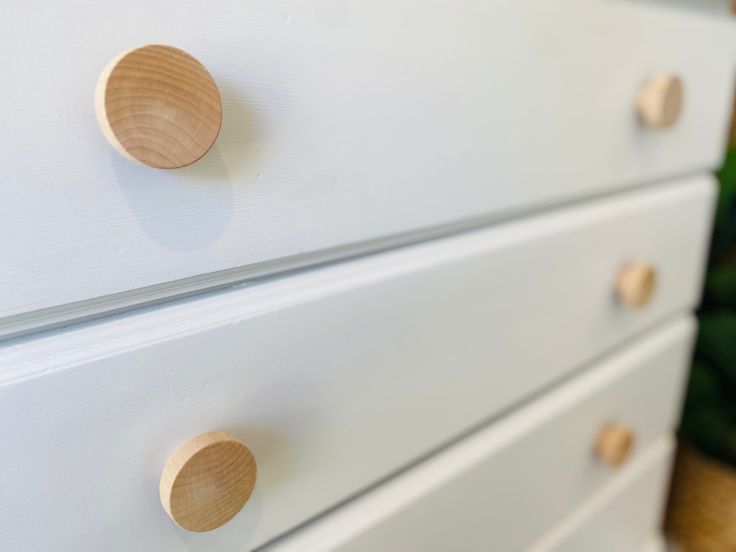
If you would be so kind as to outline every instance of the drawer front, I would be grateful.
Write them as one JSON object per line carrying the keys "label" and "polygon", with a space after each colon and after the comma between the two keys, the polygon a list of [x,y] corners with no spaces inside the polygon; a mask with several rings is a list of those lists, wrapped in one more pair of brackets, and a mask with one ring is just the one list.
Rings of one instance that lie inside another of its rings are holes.
{"label": "drawer front", "polygon": [[[655,443],[672,430],[676,420],[683,381],[689,359],[692,325],[682,320],[639,343],[537,401],[468,438],[303,529],[271,545],[273,551],[312,551],[341,550],[353,552],[383,550],[428,551],[467,550],[525,551],[543,535],[562,522],[588,500],[622,478],[620,474],[603,463],[593,454],[600,429],[613,421],[627,425],[635,435],[635,446],[623,474],[649,456]],[[634,511],[643,514],[642,520],[657,519],[661,509],[647,500]],[[589,546],[579,550],[637,550],[631,547],[611,548]],[[552,535],[537,544],[538,550],[548,550]],[[661,491],[663,481],[654,476],[656,487]]]}
{"label": "drawer front", "polygon": [[[72,549],[93,548],[103,541],[108,550],[152,549],[229,550],[259,545],[389,474],[663,319],[694,306],[697,299],[713,193],[712,181],[697,179],[653,191],[641,192],[508,225],[370,257],[259,284],[5,344],[0,350],[0,429],[8,455],[0,455],[3,491],[0,495],[0,514],[16,521],[2,529],[8,549],[41,549],[67,542]],[[178,531],[159,508],[156,484],[163,464],[175,448],[198,433],[226,430],[248,443],[258,462],[258,483],[246,510],[215,534],[193,535]],[[630,260],[649,260],[659,273],[656,295],[644,309],[629,309],[616,300],[613,288],[617,273]],[[45,531],[29,530],[41,518]]]}
{"label": "drawer front", "polygon": [[[0,93],[3,105],[2,164],[6,185],[0,188],[3,268],[0,272],[0,317],[22,326],[21,314],[43,312],[45,317],[82,316],[103,307],[103,296],[117,306],[204,288],[399,242],[405,243],[463,225],[483,223],[533,208],[715,166],[720,160],[727,123],[736,47],[733,19],[659,3],[568,0],[561,5],[477,0],[426,3],[415,0],[336,1],[260,0],[230,3],[217,9],[195,0],[133,0],[118,3],[73,1],[41,9],[16,0],[6,5],[0,26],[6,85]],[[183,170],[163,171],[135,165],[111,149],[97,126],[92,101],[96,80],[106,63],[119,53],[145,43],[166,43],[188,50],[206,66],[221,89],[224,125],[213,150],[202,160]],[[679,75],[685,87],[685,109],[675,127],[655,132],[640,124],[633,108],[640,87],[663,71]],[[53,308],[72,303],[75,309],[61,313]]]}
{"label": "drawer front", "polygon": [[530,549],[534,552],[588,552],[592,550],[603,552],[633,551],[638,552],[663,552],[668,548],[662,544],[661,528],[671,469],[674,445],[672,438],[665,438],[652,447],[647,454],[585,503],[558,527],[543,538]]}

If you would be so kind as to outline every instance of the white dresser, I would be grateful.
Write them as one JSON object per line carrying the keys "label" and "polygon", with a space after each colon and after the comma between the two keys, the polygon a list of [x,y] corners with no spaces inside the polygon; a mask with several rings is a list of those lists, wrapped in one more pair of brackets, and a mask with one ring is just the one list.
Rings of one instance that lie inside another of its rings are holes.
{"label": "white dresser", "polygon": [[683,387],[686,380],[716,192],[710,172],[720,162],[728,126],[736,65],[736,21],[725,2],[566,0],[554,4],[527,0],[258,0],[224,3],[163,0],[38,4],[8,0],[0,18],[3,86],[0,293],[0,551],[22,552],[430,551],[656,551]]}

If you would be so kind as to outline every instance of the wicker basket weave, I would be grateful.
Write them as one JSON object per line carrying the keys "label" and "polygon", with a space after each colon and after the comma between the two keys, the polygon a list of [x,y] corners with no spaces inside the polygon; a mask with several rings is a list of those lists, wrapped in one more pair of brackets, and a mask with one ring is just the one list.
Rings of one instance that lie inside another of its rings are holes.
{"label": "wicker basket weave", "polygon": [[666,522],[666,531],[678,550],[685,552],[727,552],[736,551],[736,469],[706,457],[688,445],[681,445],[678,454],[675,466]]}

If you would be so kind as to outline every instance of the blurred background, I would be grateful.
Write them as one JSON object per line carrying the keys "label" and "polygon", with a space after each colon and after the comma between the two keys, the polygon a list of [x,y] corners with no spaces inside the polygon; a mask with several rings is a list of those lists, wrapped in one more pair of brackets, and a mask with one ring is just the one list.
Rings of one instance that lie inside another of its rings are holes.
{"label": "blurred background", "polygon": [[680,429],[680,444],[674,472],[667,519],[667,530],[672,540],[685,550],[704,551],[736,550],[736,108],[735,104],[728,145],[723,164],[717,173],[720,188],[702,303],[698,313],[699,330]]}

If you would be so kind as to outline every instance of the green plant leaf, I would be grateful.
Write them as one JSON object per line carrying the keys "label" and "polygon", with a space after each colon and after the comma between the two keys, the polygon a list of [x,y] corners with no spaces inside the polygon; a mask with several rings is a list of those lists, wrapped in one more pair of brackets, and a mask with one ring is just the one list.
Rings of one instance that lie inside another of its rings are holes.
{"label": "green plant leaf", "polygon": [[732,383],[736,383],[736,312],[724,310],[702,313],[700,319],[700,327],[696,347],[696,356],[716,368]]}
{"label": "green plant leaf", "polygon": [[728,255],[736,242],[736,147],[728,151],[722,167],[716,174],[720,184],[719,189],[719,196],[716,211],[712,247],[712,257],[721,258]]}
{"label": "green plant leaf", "polygon": [[709,304],[716,305],[722,307],[736,307],[736,263],[732,262],[722,262],[721,264],[711,267],[707,275],[705,285],[705,296]]}

